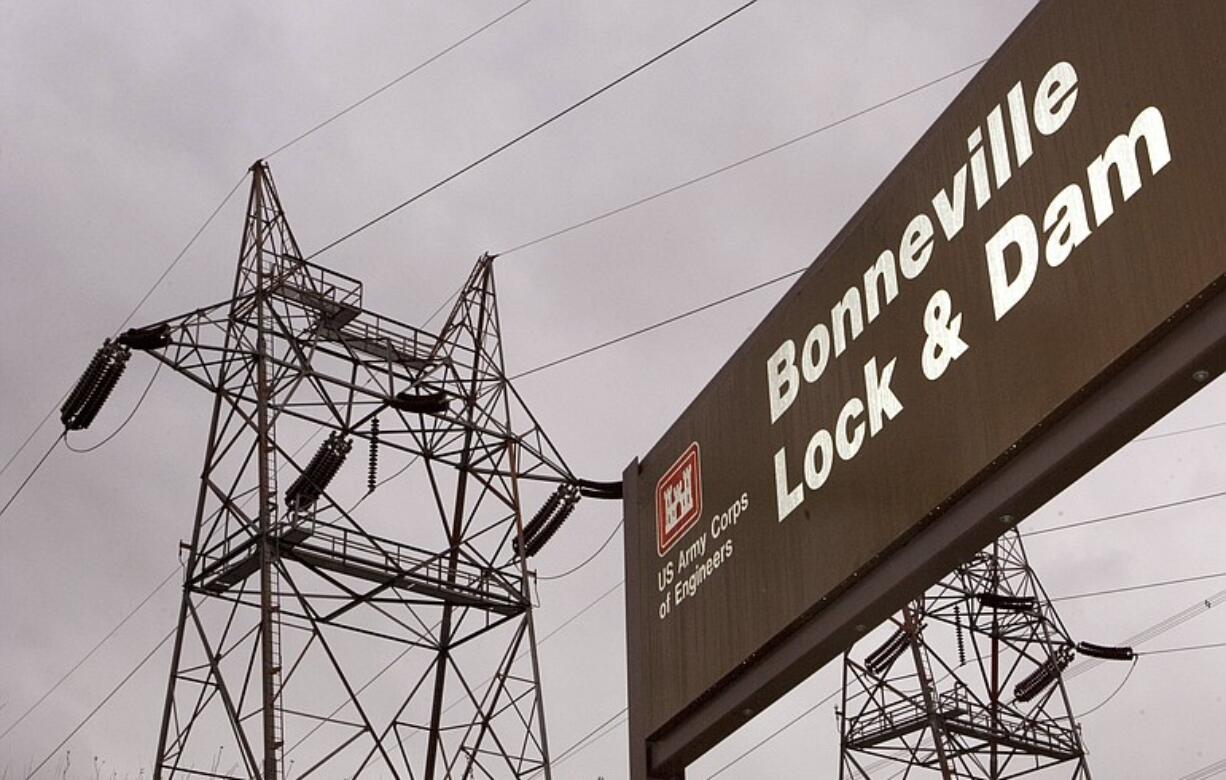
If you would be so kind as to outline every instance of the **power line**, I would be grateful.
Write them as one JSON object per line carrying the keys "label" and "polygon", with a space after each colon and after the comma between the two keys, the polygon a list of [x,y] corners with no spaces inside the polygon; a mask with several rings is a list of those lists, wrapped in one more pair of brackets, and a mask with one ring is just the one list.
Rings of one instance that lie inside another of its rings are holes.
{"label": "power line", "polygon": [[354,102],[323,120],[267,154],[264,158],[266,160],[285,150],[332,123],[425,68],[497,24],[529,4],[532,0],[523,1],[472,31],[446,47]]}
{"label": "power line", "polygon": [[1219,498],[1226,496],[1226,491],[1219,491],[1199,496],[1196,496],[1165,503],[1114,514],[1106,515],[1066,524],[1049,527],[1025,532],[1020,535],[1024,537],[1030,537],[1131,517],[1156,511],[1168,509]]}
{"label": "power line", "polygon": [[1183,646],[1140,652],[1136,653],[1137,656],[1148,656],[1196,651],[1211,649],[1218,649],[1226,647],[1226,642],[1217,642],[1217,643]]}
{"label": "power line", "polygon": [[[784,149],[887,106],[904,98],[943,82],[983,63],[987,59],[982,59],[872,105],[728,164],[577,222],[493,254],[497,257],[508,255],[596,223],[702,182]],[[457,288],[452,294],[442,301],[423,323],[423,327],[428,326],[459,293],[462,288]]]}
{"label": "power line", "polygon": [[682,320],[803,273],[808,268],[801,268],[756,284],[723,297],[609,340],[551,361],[511,376],[509,380],[513,381],[604,349]]}
{"label": "power line", "polygon": [[177,567],[154,588],[142,601],[129,611],[117,625],[113,628],[48,689],[27,709],[0,734],[0,741],[22,722],[84,664],[108,641],[179,572]]}
{"label": "power line", "polygon": [[746,757],[813,712],[833,699],[841,693],[841,688],[826,696],[760,741],[743,752],[708,776],[707,780],[711,779],[721,774]]}
{"label": "power line", "polygon": [[[559,765],[596,742],[627,719],[628,707],[624,707],[571,745],[550,762],[550,767],[555,768]],[[545,770],[541,768],[527,776],[527,780],[541,774]]]}
{"label": "power line", "polygon": [[1226,426],[1226,420],[1213,423],[1207,424],[1179,430],[1137,437],[1134,441],[1138,442],[1155,440],[1187,434],[1216,428]]}
{"label": "power line", "polygon": [[[122,331],[169,274],[179,263],[237,191],[248,176],[246,171],[226,195],[218,206],[213,210],[178,253],[161,273],[117,328],[114,333]],[[4,473],[44,426],[67,396],[70,391],[66,391],[47,413],[0,470],[0,476]]]}
{"label": "power line", "polygon": [[307,261],[314,258],[380,222],[473,169],[596,98],[744,11],[759,0],[750,0],[699,30],[567,107],[556,113],[449,175],[326,245],[308,256]]}
{"label": "power line", "polygon": [[1109,589],[1050,598],[1050,602],[1066,601],[1131,592],[1148,590],[1150,589],[1226,577],[1226,571],[1208,574],[1154,582],[1140,585],[1120,587]]}
{"label": "power line", "polygon": [[44,417],[25,439],[15,452],[11,455],[0,470],[0,476],[3,475],[36,435],[43,427],[66,397],[69,390],[51,408]]}
{"label": "power line", "polygon": [[600,555],[613,540],[624,524],[624,516],[618,522],[604,542],[590,555],[580,563],[565,571],[555,575],[546,575],[538,576],[538,580],[545,581],[550,581],[562,579],[582,569]]}
{"label": "power line", "polygon": [[65,438],[65,434],[61,433],[52,443],[51,447],[42,456],[28,475],[24,478],[10,498],[0,510],[0,519],[5,513],[43,465],[59,443]]}
{"label": "power line", "polygon": [[153,386],[164,364],[159,360],[151,377],[130,413],[114,431],[95,444],[82,448],[74,448],[65,435],[65,446],[74,453],[83,454],[88,453],[98,449],[108,443],[114,438],[129,424],[141,407]]}
{"label": "power line", "polygon": [[[1201,615],[1226,599],[1226,589],[1212,595],[1120,642],[1122,646],[1137,647]],[[1066,680],[1071,679],[1098,666],[1107,661],[1097,658],[1086,658],[1072,665],[1063,675]]]}
{"label": "power line", "polygon": [[501,251],[497,254],[501,257],[561,236],[666,196],[782,150],[885,107],[957,76],[984,63],[987,59],[981,59],[893,96],[738,160],[638,199]]}
{"label": "power line", "polygon": [[1075,719],[1079,720],[1100,710],[1113,700],[1123,689],[1130,679],[1137,666],[1138,656],[1134,656],[1123,679],[1110,695],[1100,703],[1086,711],[1075,716]]}
{"label": "power line", "polygon": [[116,330],[116,334],[123,330],[149,298],[160,286],[165,279],[169,275],[242,185],[250,172],[245,171],[223,199],[196,231],[191,238],[158,277]]}
{"label": "power line", "polygon": [[1226,773],[1226,758],[1204,767],[1191,773],[1182,776],[1177,780],[1207,780],[1221,774]]}
{"label": "power line", "polygon": [[56,746],[30,772],[25,779],[30,780],[44,765],[54,757],[56,753],[92,719],[94,715],[104,707],[110,700],[156,653],[175,633],[174,628],[131,670],[125,676]]}

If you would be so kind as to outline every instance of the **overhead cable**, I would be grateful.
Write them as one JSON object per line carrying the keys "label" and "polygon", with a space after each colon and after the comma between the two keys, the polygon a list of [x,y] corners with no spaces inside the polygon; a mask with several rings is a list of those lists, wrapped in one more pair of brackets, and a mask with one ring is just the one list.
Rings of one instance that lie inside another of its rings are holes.
{"label": "overhead cable", "polygon": [[613,540],[624,525],[624,516],[615,526],[606,539],[596,550],[580,563],[565,571],[554,575],[542,575],[538,576],[538,580],[543,581],[552,581],[564,578],[582,569],[590,563],[601,554]]}
{"label": "overhead cable", "polygon": [[[558,756],[550,761],[550,767],[554,768],[590,745],[626,720],[627,708],[623,708],[561,752]],[[545,769],[541,768],[526,776],[526,780],[539,776]]]}
{"label": "overhead cable", "polygon": [[305,259],[309,260],[318,256],[371,227],[454,180],[591,101],[744,11],[759,0],[749,0],[738,7],[601,87],[480,157],[317,250]]}
{"label": "overhead cable", "polygon": [[1226,642],[1218,642],[1214,643],[1182,646],[1147,651],[1137,652],[1136,656],[1147,656],[1189,652],[1205,650],[1226,648]]}
{"label": "overhead cable", "polygon": [[95,444],[82,448],[76,448],[65,438],[65,444],[67,448],[75,453],[83,454],[91,452],[100,448],[108,443],[118,435],[131,421],[142,406],[154,384],[164,364],[159,360],[146,386],[129,414],[114,431]]}
{"label": "overhead cable", "polygon": [[134,607],[99,641],[15,720],[0,734],[1,741],[22,722],[100,649],[104,645],[180,571],[177,567],[151,591]]}
{"label": "overhead cable", "polygon": [[1177,780],[1207,780],[1222,774],[1226,774],[1226,759],[1223,759],[1193,772],[1182,776]]}
{"label": "overhead cable", "polygon": [[800,268],[775,277],[715,300],[590,347],[578,351],[518,373],[509,378],[513,381],[599,351],[687,318],[796,276],[804,272],[808,268]]}
{"label": "overhead cable", "polygon": [[1096,591],[1053,597],[1048,600],[1052,602],[1066,601],[1147,590],[1156,588],[1202,581],[1219,578],[1226,577],[1226,571],[1201,575],[1153,582],[1140,585],[1128,586]]}
{"label": "overhead cable", "polygon": [[1226,491],[1218,491],[1212,493],[1191,497],[1170,502],[1103,516],[1096,517],[1080,521],[1022,532],[1021,537],[1031,537],[1126,518],[1153,512],[1220,498],[1226,496]]}
{"label": "overhead cable", "polygon": [[263,159],[267,160],[301,141],[361,106],[379,95],[425,68],[497,24],[529,4],[533,0],[524,0],[482,25],[436,53],[387,82],[373,91],[323,120],[265,155]]}
{"label": "overhead cable", "polygon": [[176,633],[174,628],[161,639],[161,640],[135,667],[131,669],[119,683],[60,741],[26,776],[26,780],[31,780],[37,772],[53,758],[77,733],[82,728],[99,712],[161,648]]}
{"label": "overhead cable", "polygon": [[707,180],[826,132],[953,78],[984,63],[987,59],[981,59],[881,101],[861,109],[752,154],[712,170],[593,216],[498,252],[497,256],[504,256],[553,239],[645,204]]}
{"label": "overhead cable", "polygon": [[48,449],[39,460],[34,467],[18,486],[12,495],[0,510],[0,518],[4,517],[3,516],[28,484],[43,465],[59,443],[65,439],[65,433],[61,433],[52,443]]}
{"label": "overhead cable", "polygon": [[[188,241],[170,262],[121,323],[115,330],[116,335],[121,332],[170,273],[179,263],[237,191],[248,175],[245,171],[244,174],[203,222]],[[0,470],[0,476],[4,473],[44,426],[71,391],[71,388],[56,402]]]}

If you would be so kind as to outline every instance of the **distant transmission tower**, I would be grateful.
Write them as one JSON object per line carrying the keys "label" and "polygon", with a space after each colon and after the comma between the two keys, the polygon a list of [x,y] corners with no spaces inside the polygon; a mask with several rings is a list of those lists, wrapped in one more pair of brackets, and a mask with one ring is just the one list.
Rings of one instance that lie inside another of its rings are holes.
{"label": "distant transmission tower", "polygon": [[[303,260],[265,164],[256,163],[231,299],[126,333],[100,351],[101,371],[133,350],[146,351],[212,393],[213,405],[191,540],[188,544],[183,594],[156,757],[155,777],[293,778],[550,778],[527,557],[541,550],[583,496],[617,498],[620,484],[579,481],[567,466],[508,381],[504,366],[491,256],[480,257],[439,334],[429,333],[364,309],[362,283]],[[357,440],[366,440],[370,468],[341,470]],[[83,377],[85,393],[99,383]],[[540,507],[529,520],[521,510]]]}
{"label": "distant transmission tower", "polygon": [[[1013,529],[907,606],[885,625],[892,630],[886,640],[858,661],[853,652],[845,653],[842,706],[839,712],[841,735],[840,780],[935,777],[999,780],[1033,774],[1089,780],[1090,770],[1062,677],[1076,650],[1028,563],[1019,533]],[[1132,654],[1130,650],[1082,644],[1080,648],[1109,657]]]}

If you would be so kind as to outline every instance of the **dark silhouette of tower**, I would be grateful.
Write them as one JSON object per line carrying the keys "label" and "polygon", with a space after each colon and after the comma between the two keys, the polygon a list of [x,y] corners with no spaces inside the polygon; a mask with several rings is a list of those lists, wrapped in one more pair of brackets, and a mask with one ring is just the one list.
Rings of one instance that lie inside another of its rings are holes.
{"label": "dark silhouette of tower", "polygon": [[872,777],[1005,779],[1032,774],[1090,780],[1085,752],[1061,674],[1075,654],[1075,647],[1027,561],[1020,535],[1013,529],[912,602],[885,624],[886,639],[862,657],[857,646],[844,655],[843,699],[839,714],[841,737],[840,780],[862,780]]}
{"label": "dark silhouette of tower", "polygon": [[[492,257],[479,258],[438,334],[366,310],[361,282],[303,260],[265,163],[255,166],[231,298],[121,335],[123,348],[144,350],[204,388],[214,398],[193,527],[186,551],[183,593],[156,758],[155,777],[490,778],[550,777],[527,559],[545,545],[583,496],[616,497],[619,486],[577,480],[505,375]],[[360,443],[367,451],[365,469],[351,450]]]}

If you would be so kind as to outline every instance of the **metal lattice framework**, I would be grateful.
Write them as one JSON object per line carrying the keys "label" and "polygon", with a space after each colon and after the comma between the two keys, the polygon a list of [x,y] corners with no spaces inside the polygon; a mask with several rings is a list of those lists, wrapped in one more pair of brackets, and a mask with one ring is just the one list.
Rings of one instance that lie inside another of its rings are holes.
{"label": "metal lattice framework", "polygon": [[890,633],[879,646],[857,660],[854,647],[844,657],[843,699],[839,714],[841,737],[840,780],[865,780],[871,777],[922,777],[1004,779],[1034,774],[1089,780],[1090,774],[1079,730],[1072,713],[1061,673],[1074,655],[1074,645],[1027,561],[1020,535],[1012,530],[892,617],[882,628]]}
{"label": "metal lattice framework", "polygon": [[[255,164],[233,294],[228,300],[131,332],[125,338],[212,393],[214,400],[191,540],[156,762],[155,777],[486,778],[550,777],[521,507],[573,505],[585,484],[576,479],[506,378],[491,256],[480,257],[439,334],[427,332],[365,310],[361,282],[303,261],[265,164]],[[356,441],[369,447],[369,472],[345,460]],[[380,455],[387,473],[404,476],[378,478]]]}

